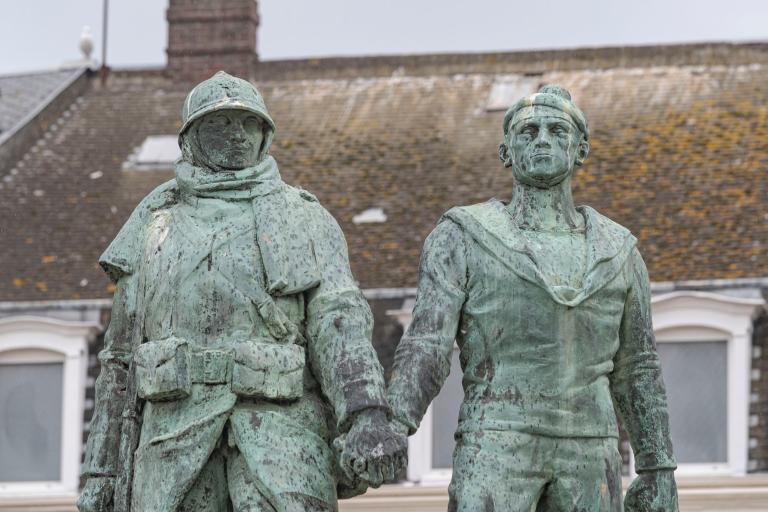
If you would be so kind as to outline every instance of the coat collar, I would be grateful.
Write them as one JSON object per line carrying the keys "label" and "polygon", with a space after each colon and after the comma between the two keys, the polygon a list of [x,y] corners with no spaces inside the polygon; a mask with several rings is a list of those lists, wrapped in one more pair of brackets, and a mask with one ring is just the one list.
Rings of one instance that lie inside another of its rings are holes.
{"label": "coat collar", "polygon": [[485,203],[452,209],[443,216],[460,225],[477,243],[520,277],[545,289],[552,298],[560,304],[573,307],[579,304],[611,281],[620,271],[636,243],[636,238],[625,228],[603,216],[587,205],[576,208],[584,215],[586,226],[587,262],[582,288],[552,285],[542,273],[535,254],[528,246],[518,227],[513,223],[503,202],[493,199]]}

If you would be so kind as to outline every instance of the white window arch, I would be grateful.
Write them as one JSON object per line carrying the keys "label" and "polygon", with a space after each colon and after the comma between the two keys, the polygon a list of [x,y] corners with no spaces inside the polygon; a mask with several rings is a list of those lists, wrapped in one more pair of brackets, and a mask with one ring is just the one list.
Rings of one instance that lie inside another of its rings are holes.
{"label": "white window arch", "polygon": [[[44,452],[47,460],[33,461],[7,458],[1,471],[4,476],[0,481],[0,496],[76,495],[78,489],[83,429],[83,413],[88,353],[88,341],[101,329],[97,323],[64,321],[41,317],[18,316],[0,319],[0,381],[5,384],[0,386],[0,444],[5,443],[8,451],[17,451],[19,456],[36,448],[33,441],[37,435],[44,437],[49,448],[56,449],[57,453]],[[25,427],[31,427],[35,432],[23,432]]]}

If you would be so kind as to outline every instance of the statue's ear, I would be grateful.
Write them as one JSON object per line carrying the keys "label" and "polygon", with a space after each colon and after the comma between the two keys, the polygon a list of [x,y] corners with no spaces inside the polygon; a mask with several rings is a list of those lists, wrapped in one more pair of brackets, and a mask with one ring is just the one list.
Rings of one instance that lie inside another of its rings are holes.
{"label": "statue's ear", "polygon": [[584,162],[589,154],[590,148],[589,142],[586,140],[582,140],[579,144],[577,151],[576,161],[575,162],[576,166],[581,166]]}
{"label": "statue's ear", "polygon": [[508,146],[505,140],[499,146],[499,159],[501,160],[505,167],[512,167],[512,161]]}

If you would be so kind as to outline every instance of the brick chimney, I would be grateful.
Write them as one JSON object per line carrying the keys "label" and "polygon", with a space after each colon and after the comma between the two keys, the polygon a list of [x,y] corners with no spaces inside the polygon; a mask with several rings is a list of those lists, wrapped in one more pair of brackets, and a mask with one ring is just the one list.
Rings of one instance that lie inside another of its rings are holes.
{"label": "brick chimney", "polygon": [[167,71],[173,79],[188,81],[199,81],[209,77],[219,70],[247,79],[251,77],[258,57],[256,46],[259,19],[256,0],[170,0],[167,16],[168,24]]}

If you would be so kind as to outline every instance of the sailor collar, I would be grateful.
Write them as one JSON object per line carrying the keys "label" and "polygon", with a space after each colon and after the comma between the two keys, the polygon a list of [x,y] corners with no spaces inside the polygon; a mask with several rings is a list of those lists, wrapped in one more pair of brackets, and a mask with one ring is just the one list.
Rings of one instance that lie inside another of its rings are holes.
{"label": "sailor collar", "polygon": [[512,220],[503,202],[493,199],[485,203],[451,209],[443,217],[459,224],[472,239],[521,278],[543,288],[556,303],[571,307],[576,306],[602,288],[620,272],[636,244],[636,239],[627,229],[605,217],[586,205],[576,208],[584,216],[587,253],[586,271],[581,288],[550,284],[540,269],[535,252],[531,250],[519,227]]}

